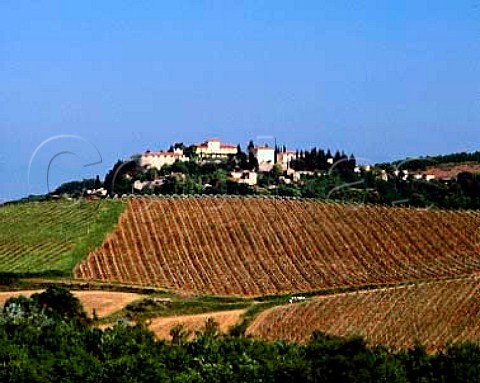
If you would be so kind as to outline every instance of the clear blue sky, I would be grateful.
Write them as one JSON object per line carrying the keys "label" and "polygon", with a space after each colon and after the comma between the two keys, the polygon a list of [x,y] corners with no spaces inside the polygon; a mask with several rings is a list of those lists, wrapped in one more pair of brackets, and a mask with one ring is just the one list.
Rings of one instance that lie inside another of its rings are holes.
{"label": "clear blue sky", "polygon": [[[313,146],[339,148],[371,162],[386,161],[412,156],[480,150],[480,2],[476,1],[247,1],[36,1],[2,0],[0,4],[0,201],[46,191],[47,165],[55,154],[50,173],[51,188],[62,181],[105,173],[116,160],[147,149],[160,150],[176,140],[192,143],[214,136],[229,143],[246,145],[248,139],[268,135],[292,149]],[[27,176],[31,156],[42,142],[57,135],[75,135],[83,138],[59,138],[43,145],[32,160],[30,183]],[[82,164],[98,161],[95,145],[103,162],[86,168]]]}

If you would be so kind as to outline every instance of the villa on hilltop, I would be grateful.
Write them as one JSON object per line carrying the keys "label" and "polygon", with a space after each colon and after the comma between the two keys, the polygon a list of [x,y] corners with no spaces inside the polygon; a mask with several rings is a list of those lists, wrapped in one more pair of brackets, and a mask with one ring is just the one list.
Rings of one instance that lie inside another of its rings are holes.
{"label": "villa on hilltop", "polygon": [[219,139],[209,139],[203,143],[195,145],[196,149],[196,154],[201,158],[228,158],[229,155],[237,155],[238,150],[236,145],[226,144],[221,143]]}
{"label": "villa on hilltop", "polygon": [[253,152],[258,162],[259,166],[259,170],[265,172],[270,171],[275,163],[275,149],[266,145],[264,146],[258,146],[253,148]]}
{"label": "villa on hilltop", "polygon": [[148,151],[136,157],[139,166],[147,168],[155,168],[160,169],[166,165],[171,165],[177,161],[189,161],[189,158],[185,155],[181,149],[176,149],[172,152],[154,152]]}
{"label": "villa on hilltop", "polygon": [[[161,169],[164,165],[172,165],[177,160],[182,162],[189,161],[189,157],[185,154],[182,148],[177,147],[168,151],[157,151],[159,152],[147,151],[133,157],[141,167]],[[224,143],[217,139],[209,139],[202,143],[194,145],[196,154],[199,160],[218,159],[225,159],[230,156],[238,154],[238,146]],[[263,146],[257,146],[253,148],[254,157],[256,157],[261,171],[269,171],[275,163],[275,148],[265,145]],[[296,153],[292,151],[282,151],[277,153],[277,162],[285,169],[289,168],[289,164],[295,157]]]}

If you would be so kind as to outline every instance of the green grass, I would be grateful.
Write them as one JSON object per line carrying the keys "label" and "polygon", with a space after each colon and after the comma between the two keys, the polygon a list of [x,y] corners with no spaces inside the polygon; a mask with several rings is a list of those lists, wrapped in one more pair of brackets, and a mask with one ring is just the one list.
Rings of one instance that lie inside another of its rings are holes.
{"label": "green grass", "polygon": [[7,205],[0,208],[0,273],[12,273],[26,275],[70,276],[73,268],[80,260],[87,256],[88,252],[101,244],[107,233],[112,230],[124,208],[124,203],[120,201],[104,200],[93,201],[79,200],[60,200],[54,201],[31,202]]}

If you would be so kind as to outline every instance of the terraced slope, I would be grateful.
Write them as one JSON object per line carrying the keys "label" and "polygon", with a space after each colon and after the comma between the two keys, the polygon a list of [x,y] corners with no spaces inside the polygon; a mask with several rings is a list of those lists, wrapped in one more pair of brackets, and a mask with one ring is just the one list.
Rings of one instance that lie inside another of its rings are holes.
{"label": "terraced slope", "polygon": [[53,201],[22,203],[4,206],[0,208],[0,272],[33,273],[39,273],[47,271],[56,271],[69,272],[79,260],[87,256],[88,252],[101,244],[107,232],[113,228],[125,205],[119,201],[91,201],[77,200],[75,201]]}
{"label": "terraced slope", "polygon": [[474,273],[480,270],[480,213],[433,211],[372,206],[364,207],[321,202],[271,199],[213,198],[156,198],[130,200],[117,228],[109,235],[104,243],[75,268],[75,276],[79,278],[121,282],[222,295],[258,295],[317,290],[324,288],[442,278]]}
{"label": "terraced slope", "polygon": [[384,289],[319,297],[305,302],[276,307],[261,313],[252,323],[247,330],[247,334],[268,340],[282,339],[295,342],[306,342],[314,330],[320,330],[327,333],[341,336],[350,335],[363,335],[370,344],[384,344],[395,348],[412,347],[417,339],[431,351],[441,350],[449,342],[473,340],[480,341],[480,278],[472,278],[428,283],[388,289]]}

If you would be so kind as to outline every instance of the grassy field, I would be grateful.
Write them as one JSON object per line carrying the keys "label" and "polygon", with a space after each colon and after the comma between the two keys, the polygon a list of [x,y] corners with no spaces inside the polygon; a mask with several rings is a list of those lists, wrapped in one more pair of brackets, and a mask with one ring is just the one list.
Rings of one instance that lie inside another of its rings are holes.
{"label": "grassy field", "polygon": [[60,201],[31,202],[8,205],[0,208],[0,273],[37,274],[55,273],[69,276],[74,266],[92,250],[101,244],[108,232],[112,230],[124,208],[124,204],[120,201],[89,201],[81,200],[71,201],[64,200]]}

